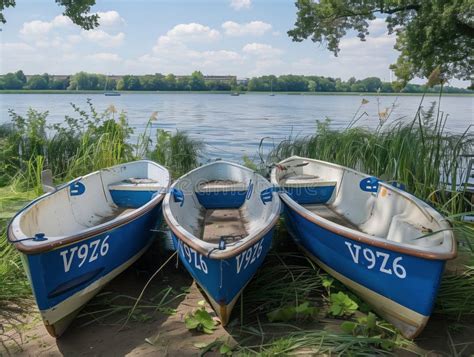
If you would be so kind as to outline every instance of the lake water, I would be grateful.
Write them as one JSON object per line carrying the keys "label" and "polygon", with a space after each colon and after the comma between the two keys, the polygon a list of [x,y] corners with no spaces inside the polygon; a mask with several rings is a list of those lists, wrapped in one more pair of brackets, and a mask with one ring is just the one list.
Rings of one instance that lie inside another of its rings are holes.
{"label": "lake water", "polygon": [[[70,104],[74,103],[86,109],[86,98],[90,98],[98,111],[104,110],[113,104],[118,110],[126,111],[131,125],[139,132],[144,128],[152,112],[158,112],[158,120],[154,123],[154,127],[169,130],[183,130],[206,143],[206,157],[240,160],[244,154],[255,158],[261,138],[265,137],[264,146],[267,151],[274,144],[290,136],[304,136],[314,133],[316,120],[330,119],[333,127],[342,129],[346,127],[353,117],[361,103],[362,97],[370,101],[362,107],[360,113],[367,112],[357,125],[374,128],[379,124],[378,113],[396,102],[389,123],[396,119],[412,120],[422,97],[416,96],[387,96],[335,95],[295,95],[277,94],[273,96],[266,94],[248,94],[237,96],[225,94],[185,94],[129,93],[116,97],[107,97],[102,94],[0,94],[0,124],[9,121],[8,109],[13,109],[19,114],[23,114],[31,107],[40,111],[49,111],[48,121],[53,122],[61,122],[66,114],[74,114]],[[441,102],[441,110],[450,115],[446,127],[450,132],[463,132],[469,125],[474,123],[474,97],[462,96],[444,96]],[[430,102],[437,101],[437,97],[425,97],[424,107],[428,109]]]}

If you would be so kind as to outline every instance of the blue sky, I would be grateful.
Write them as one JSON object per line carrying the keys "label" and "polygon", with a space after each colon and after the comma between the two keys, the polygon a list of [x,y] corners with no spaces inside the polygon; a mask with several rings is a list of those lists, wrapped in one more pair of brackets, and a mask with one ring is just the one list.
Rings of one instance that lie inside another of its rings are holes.
{"label": "blue sky", "polygon": [[[296,9],[292,0],[254,0],[122,1],[99,0],[92,10],[101,16],[101,27],[91,31],[83,31],[61,15],[62,9],[52,0],[32,1],[17,1],[16,8],[4,10],[8,23],[2,27],[0,72],[4,73],[21,69],[27,74],[40,73],[67,74],[82,71],[121,74],[169,73],[188,74],[195,70],[200,70],[205,74],[234,74],[241,78],[267,74],[309,74],[329,76],[342,78],[376,76],[388,81],[390,77],[389,64],[395,61],[397,53],[393,48],[395,37],[387,35],[383,19],[377,19],[371,22],[370,29],[371,34],[366,42],[361,42],[352,34],[341,41],[341,52],[337,58],[324,48],[309,41],[294,44],[285,33],[293,26],[296,16]],[[452,81],[451,84],[465,86],[467,82]]]}

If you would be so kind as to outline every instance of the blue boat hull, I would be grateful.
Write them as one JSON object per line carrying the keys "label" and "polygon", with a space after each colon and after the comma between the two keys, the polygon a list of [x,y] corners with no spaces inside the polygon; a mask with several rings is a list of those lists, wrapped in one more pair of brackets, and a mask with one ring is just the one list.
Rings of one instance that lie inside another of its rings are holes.
{"label": "blue boat hull", "polygon": [[26,254],[22,256],[33,290],[37,303],[49,332],[55,336],[60,335],[65,327],[83,305],[91,298],[108,282],[124,270],[141,256],[152,243],[153,234],[149,231],[161,223],[161,202],[150,210],[122,225],[72,244],[39,254]]}
{"label": "blue boat hull", "polygon": [[249,282],[263,262],[271,246],[274,227],[253,245],[246,250],[228,259],[214,259],[203,255],[188,246],[173,233],[172,234],[173,243],[183,264],[206,294],[214,308],[218,313],[224,326],[228,322],[232,308],[237,300],[242,291]]}
{"label": "blue boat hull", "polygon": [[420,332],[426,323],[433,309],[445,264],[444,260],[427,259],[369,245],[329,230],[308,219],[284,202],[284,208],[285,222],[290,233],[297,243],[306,253],[329,273],[353,290],[368,302],[381,315],[401,330],[405,336],[414,337]]}

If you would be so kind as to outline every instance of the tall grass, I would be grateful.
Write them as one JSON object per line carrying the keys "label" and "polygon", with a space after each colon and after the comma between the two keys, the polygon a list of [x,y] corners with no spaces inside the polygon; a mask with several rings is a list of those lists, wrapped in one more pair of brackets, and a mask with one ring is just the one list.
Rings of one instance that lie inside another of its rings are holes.
{"label": "tall grass", "polygon": [[64,123],[47,124],[48,112],[39,112],[31,108],[23,117],[10,109],[11,123],[0,126],[0,170],[0,186],[14,183],[23,189],[41,189],[40,180],[41,171],[46,168],[51,169],[56,182],[62,182],[98,169],[138,159],[149,158],[169,167],[174,175],[180,175],[198,165],[198,158],[204,146],[183,132],[170,133],[163,130],[157,130],[154,138],[151,122],[157,117],[154,112],[150,118],[145,132],[139,135],[136,143],[132,142],[133,129],[128,123],[125,112],[119,112],[112,106],[103,112],[98,113],[89,99],[86,110],[72,104],[74,115],[65,117]]}
{"label": "tall grass", "polygon": [[111,107],[100,113],[96,111],[89,99],[86,109],[73,105],[74,115],[65,117],[63,123],[47,124],[48,112],[39,112],[30,108],[24,117],[10,110],[11,122],[0,126],[0,282],[0,304],[9,302],[15,297],[25,296],[29,292],[17,252],[7,243],[5,232],[7,221],[27,201],[42,193],[41,172],[47,168],[51,169],[55,182],[60,183],[96,170],[129,161],[148,158],[170,167],[174,175],[180,175],[198,165],[198,156],[202,149],[202,144],[189,138],[184,132],[170,133],[157,129],[156,140],[153,140],[151,127],[139,136],[139,140],[134,144],[131,139],[134,131],[128,123],[126,114]]}
{"label": "tall grass", "polygon": [[474,153],[474,135],[470,126],[460,135],[444,132],[447,116],[434,110],[434,103],[427,111],[419,110],[412,122],[396,121],[390,124],[386,123],[375,131],[359,127],[350,127],[342,131],[331,129],[329,120],[317,123],[316,132],[309,136],[298,138],[291,138],[278,144],[269,154],[267,161],[276,162],[292,155],[296,155],[328,161],[357,169],[385,180],[395,180],[406,185],[407,190],[417,196],[431,201],[447,213],[459,213],[466,209],[467,203],[462,194],[453,196],[466,172],[467,162],[462,156]]}

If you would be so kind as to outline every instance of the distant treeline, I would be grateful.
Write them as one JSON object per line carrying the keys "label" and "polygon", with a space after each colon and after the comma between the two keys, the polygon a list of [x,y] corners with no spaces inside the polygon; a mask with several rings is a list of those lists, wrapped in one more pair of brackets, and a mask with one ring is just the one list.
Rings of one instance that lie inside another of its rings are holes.
{"label": "distant treeline", "polygon": [[[92,90],[163,91],[264,91],[287,92],[380,92],[385,93],[400,92],[397,83],[383,82],[379,77],[370,77],[360,80],[353,77],[346,81],[336,78],[317,76],[285,75],[277,76],[272,75],[257,77],[244,81],[240,81],[230,76],[223,80],[210,80],[199,71],[195,71],[189,76],[176,76],[172,74],[165,75],[158,73],[151,75],[124,75],[119,80],[108,79],[106,75],[82,72],[69,76],[58,77],[45,74],[26,77],[21,70],[14,73],[10,73],[0,76],[0,89],[11,90]],[[410,93],[420,93],[425,91],[425,86],[413,84],[408,84],[400,91]],[[444,93],[473,93],[468,89],[445,86]],[[437,92],[438,88],[429,88],[428,92]]]}

